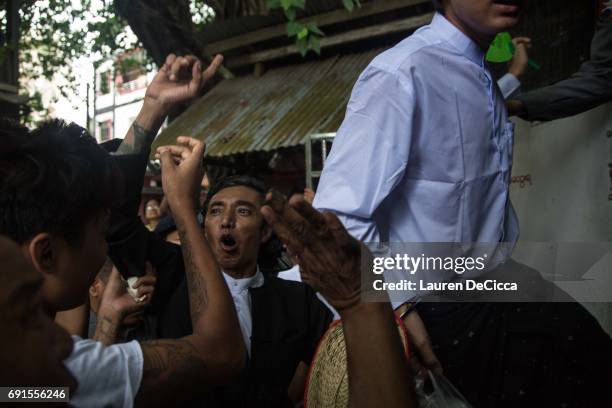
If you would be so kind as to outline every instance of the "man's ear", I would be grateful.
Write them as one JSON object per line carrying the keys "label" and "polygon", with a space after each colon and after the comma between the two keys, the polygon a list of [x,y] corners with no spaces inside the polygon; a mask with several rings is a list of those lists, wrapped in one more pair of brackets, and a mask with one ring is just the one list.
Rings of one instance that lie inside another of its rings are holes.
{"label": "man's ear", "polygon": [[97,298],[101,297],[103,291],[103,287],[100,283],[99,279],[95,278],[97,279],[90,285],[89,290],[89,295],[95,298]]}
{"label": "man's ear", "polygon": [[57,273],[57,242],[51,234],[47,233],[39,233],[33,237],[30,241],[26,243],[24,248],[27,257],[35,268],[44,275]]}
{"label": "man's ear", "polygon": [[261,242],[261,243],[265,243],[269,241],[271,237],[272,233],[272,230],[266,221],[264,220],[262,227]]}

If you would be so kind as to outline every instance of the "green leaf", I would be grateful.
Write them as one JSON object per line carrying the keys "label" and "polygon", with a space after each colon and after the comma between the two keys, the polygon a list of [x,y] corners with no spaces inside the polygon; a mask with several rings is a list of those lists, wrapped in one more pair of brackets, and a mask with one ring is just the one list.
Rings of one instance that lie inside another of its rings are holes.
{"label": "green leaf", "polygon": [[299,33],[305,29],[304,25],[301,24],[294,21],[291,21],[287,23],[287,33],[289,37],[297,36]]}
{"label": "green leaf", "polygon": [[295,8],[291,8],[287,10],[284,10],[284,13],[287,19],[291,21],[294,21],[296,17],[296,10]]}
{"label": "green leaf", "polygon": [[293,6],[295,7],[303,10],[305,7],[305,0],[293,0]]}
{"label": "green leaf", "polygon": [[346,9],[351,13],[354,7],[353,0],[343,0],[343,4]]}
{"label": "green leaf", "polygon": [[305,38],[301,38],[303,39],[299,39],[296,41],[296,45],[302,57],[303,57],[307,54],[308,50],[308,40]]}
{"label": "green leaf", "polygon": [[319,36],[323,36],[324,34],[319,28],[315,22],[309,22],[305,24],[309,32],[313,33]]}
{"label": "green leaf", "polygon": [[309,38],[308,44],[308,48],[320,55],[321,50],[320,39],[319,37],[315,35],[311,35]]}
{"label": "green leaf", "polygon": [[308,35],[309,32],[307,28],[305,27],[303,27],[303,28],[297,35],[298,40],[303,39],[305,39]]}
{"label": "green leaf", "polygon": [[283,9],[285,10],[289,10],[293,5],[293,0],[280,0],[280,3]]}
{"label": "green leaf", "polygon": [[266,4],[268,8],[268,9],[272,9],[281,7],[281,3],[280,0],[267,0]]}

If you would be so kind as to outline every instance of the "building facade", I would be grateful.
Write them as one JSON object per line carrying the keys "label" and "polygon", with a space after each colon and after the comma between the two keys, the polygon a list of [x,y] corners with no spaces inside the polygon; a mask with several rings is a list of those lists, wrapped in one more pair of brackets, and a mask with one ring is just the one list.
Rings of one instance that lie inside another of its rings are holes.
{"label": "building facade", "polygon": [[95,78],[95,92],[93,133],[98,142],[103,142],[115,138],[123,138],[129,129],[142,106],[146,89],[155,75],[155,71],[148,71],[145,67],[144,53],[141,49],[128,53],[122,54],[100,65],[96,71]]}

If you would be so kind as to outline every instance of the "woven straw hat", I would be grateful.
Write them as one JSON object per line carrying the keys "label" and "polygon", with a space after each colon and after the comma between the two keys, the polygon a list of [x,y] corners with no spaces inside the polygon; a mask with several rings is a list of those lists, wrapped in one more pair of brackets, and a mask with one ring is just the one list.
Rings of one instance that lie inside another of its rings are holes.
{"label": "woven straw hat", "polygon": [[[307,380],[304,399],[304,408],[348,408],[348,386],[347,355],[341,321],[334,321],[321,339],[312,361]],[[400,335],[404,348],[406,359],[409,355],[407,333],[402,321],[396,318]]]}

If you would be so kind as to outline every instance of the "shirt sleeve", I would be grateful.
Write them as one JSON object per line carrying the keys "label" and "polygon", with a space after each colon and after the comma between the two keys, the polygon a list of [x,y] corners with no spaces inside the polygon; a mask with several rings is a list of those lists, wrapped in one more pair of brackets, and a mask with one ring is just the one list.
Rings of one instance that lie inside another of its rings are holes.
{"label": "shirt sleeve", "polygon": [[353,89],[344,120],[335,137],[330,154],[325,164],[315,197],[314,206],[320,210],[328,210],[337,214],[349,232],[358,239],[365,241],[380,241],[379,231],[373,220],[374,213],[403,177],[410,151],[415,104],[413,86],[410,79],[404,74],[370,65],[360,76]]}
{"label": "shirt sleeve", "polygon": [[140,345],[136,341],[108,346],[96,341],[81,339],[73,335],[74,349],[69,358],[65,360],[65,364],[78,381],[78,387],[75,393],[70,397],[70,404],[75,407],[133,407],[133,402],[141,383],[143,371],[143,357]]}
{"label": "shirt sleeve", "polygon": [[520,89],[521,83],[519,79],[514,75],[510,73],[507,73],[502,77],[497,82],[504,99],[507,99],[513,95]]}

